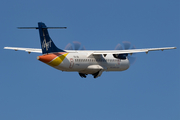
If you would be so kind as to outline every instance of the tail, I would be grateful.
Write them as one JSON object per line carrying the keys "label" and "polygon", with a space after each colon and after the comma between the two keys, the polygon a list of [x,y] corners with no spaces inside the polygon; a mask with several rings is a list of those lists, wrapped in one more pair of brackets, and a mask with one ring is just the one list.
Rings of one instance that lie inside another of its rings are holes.
{"label": "tail", "polygon": [[46,25],[44,23],[40,22],[38,24],[38,28],[35,29],[39,29],[40,39],[41,43],[42,53],[45,54],[56,52],[66,52],[62,50],[57,47],[56,46],[53,42],[49,35],[48,30],[46,29],[51,28],[52,29],[61,28],[59,27],[46,27]]}
{"label": "tail", "polygon": [[46,27],[46,25],[44,23],[40,22],[38,23],[38,27],[17,27],[20,29],[39,29],[40,39],[41,43],[42,53],[45,54],[56,52],[65,52],[65,51],[58,48],[56,46],[53,42],[49,35],[47,28],[48,29],[66,29],[66,27]]}

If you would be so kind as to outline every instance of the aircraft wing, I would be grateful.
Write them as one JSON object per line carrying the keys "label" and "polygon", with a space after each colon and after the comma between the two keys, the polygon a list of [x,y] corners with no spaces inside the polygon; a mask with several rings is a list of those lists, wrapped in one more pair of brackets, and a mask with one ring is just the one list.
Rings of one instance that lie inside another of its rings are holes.
{"label": "aircraft wing", "polygon": [[16,51],[20,50],[25,51],[29,53],[33,52],[38,53],[42,53],[42,49],[30,48],[26,48],[12,47],[4,47],[4,49],[11,49]]}
{"label": "aircraft wing", "polygon": [[160,51],[171,49],[176,49],[176,47],[164,47],[162,48],[152,48],[140,49],[136,49],[122,50],[111,50],[99,51],[95,51],[91,54],[94,55],[109,54],[130,54],[142,52],[148,53],[150,51],[155,51],[162,50]]}
{"label": "aircraft wing", "polygon": [[[150,51],[155,51],[162,50],[160,51],[171,49],[176,49],[176,47],[165,47],[161,48],[151,48],[141,49],[137,49],[121,50],[102,50],[94,51],[90,54],[92,55],[96,55],[109,54],[131,54],[135,53],[144,52],[148,53]],[[11,49],[16,51],[20,50],[25,51],[29,53],[33,52],[38,53],[42,53],[42,49],[32,48],[27,48],[11,47],[4,47],[4,49]],[[73,50],[74,51],[67,50],[67,52],[77,52]]]}

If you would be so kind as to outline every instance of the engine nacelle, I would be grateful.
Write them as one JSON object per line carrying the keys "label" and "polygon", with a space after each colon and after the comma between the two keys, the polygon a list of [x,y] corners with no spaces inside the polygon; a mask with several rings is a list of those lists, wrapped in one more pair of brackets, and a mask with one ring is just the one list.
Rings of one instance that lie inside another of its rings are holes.
{"label": "engine nacelle", "polygon": [[113,57],[119,59],[127,59],[125,58],[129,55],[127,54],[113,54]]}

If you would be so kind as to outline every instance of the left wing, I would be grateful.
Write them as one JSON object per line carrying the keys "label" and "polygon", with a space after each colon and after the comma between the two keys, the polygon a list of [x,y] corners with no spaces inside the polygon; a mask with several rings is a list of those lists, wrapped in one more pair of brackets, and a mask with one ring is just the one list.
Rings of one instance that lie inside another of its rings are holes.
{"label": "left wing", "polygon": [[25,51],[29,53],[33,52],[38,53],[42,53],[42,49],[30,48],[26,48],[12,47],[4,47],[4,49],[11,49],[16,51],[20,50]]}
{"label": "left wing", "polygon": [[176,49],[176,47],[166,47],[162,48],[152,48],[140,49],[136,49],[122,50],[111,50],[99,51],[95,51],[91,54],[94,55],[109,54],[131,54],[135,53],[144,52],[148,53],[150,51],[155,51],[162,50],[160,51],[171,49]]}

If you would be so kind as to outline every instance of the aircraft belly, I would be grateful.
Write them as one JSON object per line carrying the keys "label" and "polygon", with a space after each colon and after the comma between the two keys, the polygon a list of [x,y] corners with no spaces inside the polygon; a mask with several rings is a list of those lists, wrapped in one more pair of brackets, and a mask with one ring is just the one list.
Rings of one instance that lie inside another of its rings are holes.
{"label": "aircraft belly", "polygon": [[82,73],[89,74],[93,74],[99,71],[105,69],[103,67],[98,64],[89,64],[86,68],[86,69],[79,71]]}

